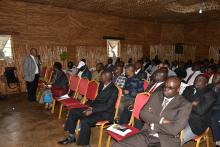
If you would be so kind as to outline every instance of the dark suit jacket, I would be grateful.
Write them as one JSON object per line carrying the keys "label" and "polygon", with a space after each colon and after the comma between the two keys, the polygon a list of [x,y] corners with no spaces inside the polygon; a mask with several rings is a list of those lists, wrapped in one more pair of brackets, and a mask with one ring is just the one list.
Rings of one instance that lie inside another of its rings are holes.
{"label": "dark suit jacket", "polygon": [[115,104],[117,100],[118,96],[118,90],[116,86],[112,83],[110,83],[103,91],[103,84],[101,83],[99,87],[98,94],[95,100],[88,103],[89,106],[93,107],[93,113],[102,113],[103,120],[108,120],[112,122],[113,122],[115,111]]}
{"label": "dark suit jacket", "polygon": [[[84,78],[88,78],[86,79],[91,80],[92,79],[92,75],[88,68],[89,67],[86,67],[83,72],[81,77]],[[77,75],[80,71],[78,69]]]}
{"label": "dark suit jacket", "polygon": [[193,86],[189,86],[184,90],[183,95],[187,100],[191,102],[194,101],[199,101],[199,102],[198,106],[194,106],[192,109],[192,111],[189,120],[189,124],[192,130],[192,132],[196,134],[197,135],[201,135],[207,129],[210,124],[210,122],[212,110],[216,100],[216,96],[214,92],[207,88],[199,91],[198,89],[194,95],[194,86],[192,85]]}
{"label": "dark suit jacket", "polygon": [[108,65],[110,64],[106,64],[104,67],[105,70],[113,71],[114,69],[114,65],[112,64]]}
{"label": "dark suit jacket", "polygon": [[52,84],[53,82],[52,87],[63,88],[68,90],[69,86],[68,80],[66,74],[62,71],[57,71],[53,72],[51,80]]}
{"label": "dark suit jacket", "polygon": [[147,79],[147,73],[145,71],[141,70],[136,74],[136,77],[141,80],[143,79]]}
{"label": "dark suit jacket", "polygon": [[[157,87],[154,91],[155,92],[161,91],[163,89],[164,85],[164,83],[163,83]],[[148,92],[152,89],[151,88],[156,84],[151,82],[148,87],[147,86],[146,92]]]}
{"label": "dark suit jacket", "polygon": [[[179,137],[176,137],[184,128],[186,126],[191,110],[192,107],[190,103],[181,96],[176,96],[167,106],[162,113],[161,113],[164,96],[163,97],[162,91],[160,91],[152,94],[149,101],[143,108],[140,113],[140,116],[142,120],[144,120],[145,124],[143,128],[142,127],[142,132],[147,134],[146,135],[153,131],[150,128],[150,123],[154,123],[154,132],[158,133],[161,146],[162,147],[180,147],[181,142]],[[170,120],[173,122],[170,124],[159,124],[160,121],[163,116],[166,119]],[[149,112],[149,108],[151,108],[153,112]],[[140,145],[140,147],[141,147],[145,145]]]}

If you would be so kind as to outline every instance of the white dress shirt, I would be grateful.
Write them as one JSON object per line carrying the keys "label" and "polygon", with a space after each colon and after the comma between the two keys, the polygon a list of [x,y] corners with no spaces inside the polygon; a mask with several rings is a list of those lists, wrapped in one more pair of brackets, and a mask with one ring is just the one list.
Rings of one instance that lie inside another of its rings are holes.
{"label": "white dress shirt", "polygon": [[183,92],[187,86],[188,86],[190,85],[183,83],[185,82],[181,82],[179,93],[179,95],[182,95]]}
{"label": "white dress shirt", "polygon": [[32,55],[30,55],[34,62],[36,67],[35,70],[35,74],[39,74],[39,68],[36,62],[36,60],[34,56]]}
{"label": "white dress shirt", "polygon": [[[187,71],[187,75],[185,79],[183,80],[187,81],[190,76],[191,76],[191,77],[187,83],[189,85],[193,85],[194,83],[195,78],[200,74],[201,74],[201,71],[194,71],[196,72],[193,71],[191,67],[189,68],[187,68],[186,73]],[[192,76],[190,75],[193,74]],[[192,73],[194,72],[194,74]]]}
{"label": "white dress shirt", "polygon": [[135,71],[136,76],[139,72],[140,72],[141,68],[139,68],[139,69]]}
{"label": "white dress shirt", "polygon": [[102,90],[103,90],[112,82],[108,82],[110,83],[104,85]]}

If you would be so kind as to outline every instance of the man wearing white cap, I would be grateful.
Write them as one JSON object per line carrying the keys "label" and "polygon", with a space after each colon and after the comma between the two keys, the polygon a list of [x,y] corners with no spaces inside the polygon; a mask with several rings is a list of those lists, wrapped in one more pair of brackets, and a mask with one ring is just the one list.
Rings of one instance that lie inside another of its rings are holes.
{"label": "man wearing white cap", "polygon": [[78,64],[77,68],[78,70],[77,75],[81,78],[88,78],[86,79],[90,80],[92,79],[92,75],[87,66],[85,62],[86,61],[82,61],[82,59]]}

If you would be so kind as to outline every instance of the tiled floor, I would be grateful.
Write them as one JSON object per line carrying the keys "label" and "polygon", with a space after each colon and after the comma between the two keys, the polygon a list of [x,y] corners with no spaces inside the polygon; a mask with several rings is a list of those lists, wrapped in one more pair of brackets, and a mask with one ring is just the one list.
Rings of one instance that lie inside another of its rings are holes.
{"label": "tiled floor", "polygon": [[[62,125],[65,121],[64,117],[60,122],[58,119],[57,114],[52,114],[48,111],[45,110],[43,106],[35,102],[28,102],[26,99],[24,94],[20,95],[14,95],[8,96],[8,98],[0,102],[0,147],[60,147],[57,145],[57,141],[63,138],[64,133]],[[97,146],[98,135],[98,131],[97,127],[92,129],[91,146],[93,147]],[[186,147],[193,147],[196,145],[192,142],[191,142],[183,146]],[[75,147],[78,145],[72,144],[65,147]],[[105,147],[106,136],[104,134],[104,140],[103,147]],[[201,144],[201,147],[205,147],[205,144]],[[212,143],[210,147],[215,147]]]}

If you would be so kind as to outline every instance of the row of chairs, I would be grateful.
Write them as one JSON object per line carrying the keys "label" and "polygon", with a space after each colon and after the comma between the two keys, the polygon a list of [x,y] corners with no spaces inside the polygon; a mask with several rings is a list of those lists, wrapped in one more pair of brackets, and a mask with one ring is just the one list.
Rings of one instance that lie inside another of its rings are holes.
{"label": "row of chairs", "polygon": [[[80,78],[77,76],[71,76],[70,81],[70,88],[69,93],[74,93],[72,97],[67,98],[63,99],[58,98],[54,98],[51,112],[54,113],[55,105],[57,102],[60,103],[59,112],[59,117],[57,118],[61,119],[61,116],[63,108],[65,108],[69,111],[74,108],[83,108],[88,107],[84,104],[89,100],[95,100],[96,97],[98,92],[99,83],[95,81],[89,81],[89,80],[84,78]],[[100,129],[99,132],[99,140],[98,147],[100,147],[102,146],[103,130],[110,126],[110,122],[106,121],[108,120],[102,120],[104,121],[97,122],[96,127]],[[121,100],[122,94],[122,89],[118,88],[118,96],[117,101],[115,105],[116,112],[115,113],[114,119],[118,118],[117,117],[117,114],[119,109],[119,105]],[[79,99],[79,96],[83,96],[82,99]],[[76,135],[78,134],[78,130],[76,130]],[[80,121],[78,121],[78,126],[80,123]]]}
{"label": "row of chairs", "polygon": [[[148,101],[150,97],[150,93],[145,92],[137,95],[135,100],[133,112],[130,120],[129,124],[124,124],[125,127],[131,130],[131,132],[124,136],[121,136],[111,131],[109,131],[107,130],[108,137],[106,147],[110,147],[111,138],[113,138],[117,142],[127,138],[130,136],[134,135],[140,132],[140,130],[136,129],[134,126],[134,118],[138,120],[140,120],[139,115],[140,112],[143,107]],[[206,142],[206,146],[208,147],[210,146],[209,133],[210,128],[206,128],[208,129],[201,135],[193,139],[196,143],[196,147],[199,147],[202,142]],[[181,131],[180,136],[181,141],[184,131]]]}
{"label": "row of chairs", "polygon": [[[55,105],[58,103],[60,104],[59,111],[59,117],[57,118],[61,119],[63,108],[66,108],[68,111],[72,109],[73,108],[81,108],[86,107],[85,103],[89,100],[95,100],[96,96],[97,96],[99,83],[95,81],[88,81],[90,80],[84,78],[80,78],[77,76],[72,76],[68,74],[67,75],[67,76],[69,83],[70,86],[69,93],[73,93],[73,96],[68,98],[62,99],[58,97],[53,97],[53,101],[52,108],[51,112],[54,113],[55,109]],[[102,120],[104,121],[97,122],[96,127],[100,129],[99,138],[99,142],[98,146],[101,147],[102,145],[102,138],[104,129],[105,129],[110,126],[110,122],[106,121],[108,120]],[[42,81],[39,82],[39,88],[41,85],[41,83],[45,82],[43,81],[49,82],[50,79],[52,75],[52,69],[50,68],[42,68],[42,74],[41,72]],[[122,94],[122,89],[118,88],[118,96],[117,101],[115,105],[116,110],[114,118],[115,120],[117,119],[117,115]],[[84,96],[80,99],[79,100],[79,96]],[[76,130],[76,134],[78,134],[78,130]],[[78,125],[80,122],[81,121],[78,121]]]}
{"label": "row of chairs", "polygon": [[[72,76],[68,73],[67,76],[69,82],[70,88],[69,93],[73,93],[73,96],[65,99],[61,99],[58,97],[54,97],[53,102],[52,108],[51,112],[54,113],[56,103],[58,102],[60,103],[59,112],[59,117],[57,118],[61,119],[61,115],[63,110],[63,108],[65,108],[69,111],[73,108],[83,108],[87,106],[85,104],[87,100],[95,100],[96,96],[97,96],[99,83],[95,81],[88,81],[90,80],[84,78],[80,78],[77,76]],[[134,127],[134,118],[138,119],[139,121],[139,115],[140,111],[145,104],[146,104],[149,99],[150,95],[150,93],[145,92],[137,95],[135,100],[133,112],[130,120],[129,124],[125,124],[126,127],[132,130],[132,132],[127,134],[126,136],[121,136],[113,132],[109,131],[107,131],[107,133],[108,137],[106,146],[108,147],[110,146],[111,138],[115,140],[116,141],[120,141],[126,138],[139,132],[139,130]],[[103,131],[111,125],[111,123],[105,120],[99,122],[97,122],[96,127],[99,128],[99,138],[98,147],[101,147],[102,145]],[[206,141],[207,145],[207,147],[209,147],[209,135],[208,137],[209,128],[208,128],[205,133],[198,137],[193,140],[196,141],[196,147],[199,147],[200,143],[204,141]],[[119,107],[122,95],[122,89],[118,87],[118,97],[117,101],[115,105],[116,112],[115,113],[114,120],[116,121],[117,119]],[[46,69],[41,72],[46,71],[42,75],[43,79],[49,81],[52,75],[52,71],[51,68]],[[145,91],[149,84],[147,81],[144,81],[144,90],[145,88]],[[79,133],[77,129],[76,131],[76,135]],[[79,100],[79,96],[84,96],[80,99]],[[182,135],[185,132],[181,132],[181,137]],[[80,121],[78,121],[78,126],[80,123]]]}

